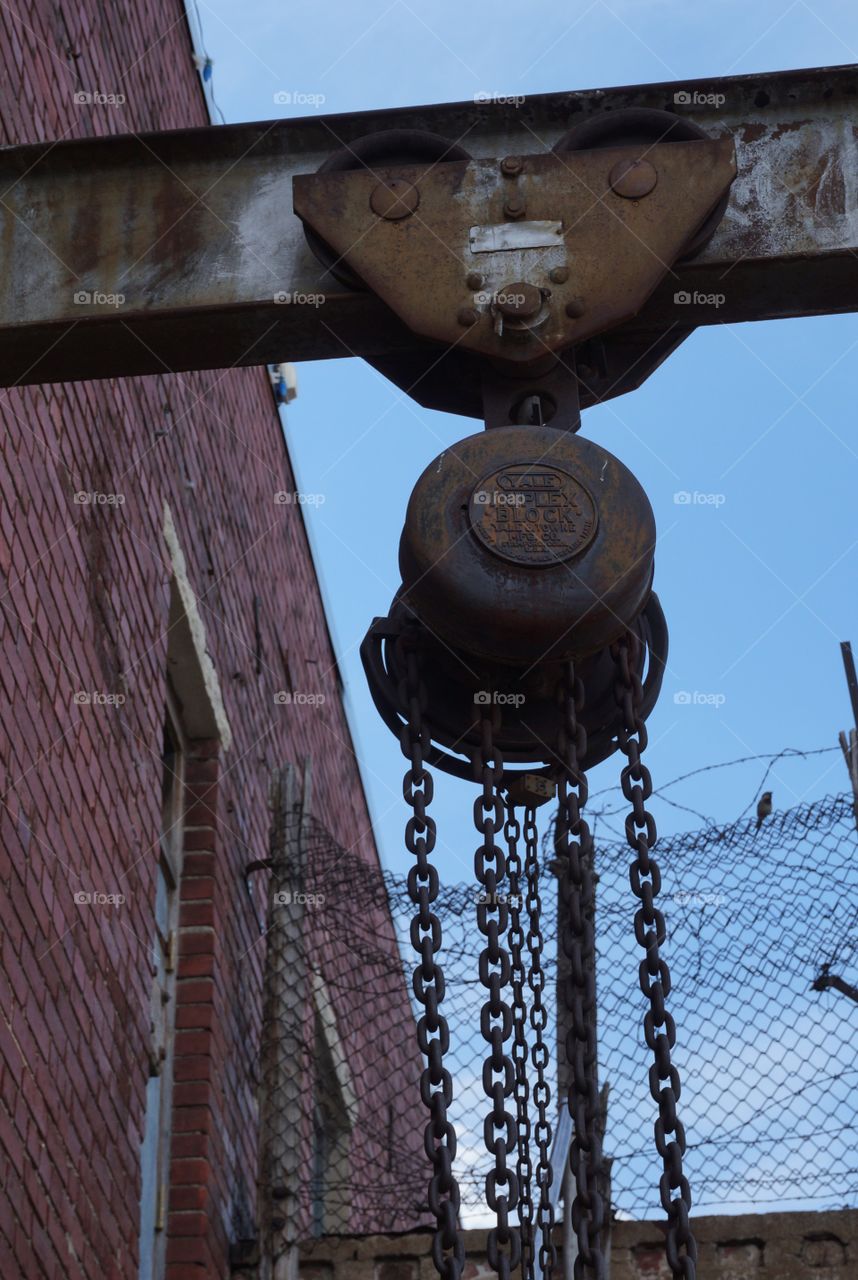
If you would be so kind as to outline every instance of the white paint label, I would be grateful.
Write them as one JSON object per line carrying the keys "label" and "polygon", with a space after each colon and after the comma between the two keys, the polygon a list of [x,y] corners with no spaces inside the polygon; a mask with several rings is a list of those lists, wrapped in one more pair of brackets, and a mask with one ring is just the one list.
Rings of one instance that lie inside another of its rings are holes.
{"label": "white paint label", "polygon": [[474,226],[470,228],[470,249],[472,253],[479,253],[538,248],[556,247],[563,243],[563,229],[561,221],[522,220],[482,226]]}

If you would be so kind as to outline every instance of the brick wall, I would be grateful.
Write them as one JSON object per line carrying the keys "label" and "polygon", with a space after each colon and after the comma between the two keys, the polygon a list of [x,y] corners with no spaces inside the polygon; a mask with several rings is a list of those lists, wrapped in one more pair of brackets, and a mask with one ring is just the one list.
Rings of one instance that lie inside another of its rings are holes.
{"label": "brick wall", "polygon": [[[725,1217],[707,1216],[694,1219],[694,1229],[699,1248],[698,1275],[701,1280],[852,1280],[858,1272],[858,1211],[848,1210],[817,1213],[779,1213]],[[300,1280],[434,1280],[436,1273],[430,1255],[430,1235],[424,1232],[398,1236],[381,1236],[359,1240],[324,1241],[305,1251]],[[671,1280],[665,1260],[662,1227],[658,1222],[615,1222],[612,1228],[610,1280]],[[462,1280],[491,1280],[495,1273],[485,1261],[486,1232],[466,1232],[467,1262]],[[562,1275],[562,1255],[557,1275]]]}
{"label": "brick wall", "polygon": [[[313,812],[339,842],[371,863],[376,857],[300,508],[273,502],[275,493],[296,488],[263,369],[48,386],[0,393],[0,561],[4,578],[0,608],[0,874],[6,887],[0,960],[0,1276],[136,1278],[140,1174],[152,974],[150,963],[158,843],[170,566],[163,535],[165,501],[173,513],[234,737],[228,752],[209,741],[192,743],[184,871],[168,1274],[171,1280],[227,1275],[228,1244],[252,1229],[256,1151],[256,1063],[263,950],[255,908],[244,887],[244,867],[267,854],[267,785],[272,767],[313,756]],[[80,0],[75,4],[13,0],[0,8],[0,140],[2,144],[203,124],[206,119],[182,5],[176,0]],[[280,705],[274,699],[288,684],[325,696],[324,704]],[[76,103],[80,92],[125,96],[122,106]],[[75,894],[122,894],[122,906],[77,903]],[[120,495],[122,503],[78,505],[78,492]],[[81,691],[117,699],[111,704],[74,701]],[[257,598],[261,642],[257,653],[253,598]]]}

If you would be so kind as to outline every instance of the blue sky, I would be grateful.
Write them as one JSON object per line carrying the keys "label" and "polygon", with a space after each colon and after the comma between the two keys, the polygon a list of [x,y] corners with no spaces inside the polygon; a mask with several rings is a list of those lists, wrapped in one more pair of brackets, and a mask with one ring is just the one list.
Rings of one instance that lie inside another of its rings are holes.
{"label": "blue sky", "polygon": [[[838,640],[858,637],[856,610],[858,439],[854,430],[858,318],[842,316],[783,322],[716,326],[697,331],[640,390],[584,414],[582,432],[618,455],[643,483],[655,510],[659,534],[655,581],[671,628],[671,656],[662,698],[650,720],[650,764],[656,786],[711,764],[793,748],[832,748],[851,721]],[[858,10],[848,2],[690,5],[669,0],[578,3],[413,3],[402,0],[335,0],[324,5],[285,6],[268,0],[200,0],[199,13],[214,72],[214,92],[227,122],[470,99],[477,93],[523,94],[858,62]],[[448,444],[480,428],[478,422],[419,409],[360,360],[301,363],[298,400],[288,410],[286,433],[302,490],[324,496],[323,504],[306,510],[348,694],[350,713],[384,864],[400,872],[408,865],[400,837],[404,820],[399,747],[377,719],[364,684],[357,648],[372,615],[385,613],[397,585],[397,547],[407,496],[422,469]],[[652,803],[663,832],[700,824],[667,798],[723,823],[754,806],[767,766],[763,760],[696,775]],[[766,784],[783,808],[847,786],[839,752],[777,761]],[[444,778],[436,788],[442,870],[451,880],[471,877],[470,794],[465,786]],[[610,788],[620,768],[616,757],[593,772],[594,810],[616,808]],[[679,491],[720,494],[721,503],[676,504]],[[622,821],[604,811],[596,830],[620,830]],[[303,106],[274,102],[282,93],[303,96]],[[717,695],[683,703],[676,694]]]}

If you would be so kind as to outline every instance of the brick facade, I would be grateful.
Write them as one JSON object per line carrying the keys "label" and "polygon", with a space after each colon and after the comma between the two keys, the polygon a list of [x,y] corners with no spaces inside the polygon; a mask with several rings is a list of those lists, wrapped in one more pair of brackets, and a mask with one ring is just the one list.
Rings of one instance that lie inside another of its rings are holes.
{"label": "brick facade", "polygon": [[[858,1262],[858,1211],[845,1210],[814,1213],[779,1213],[733,1216],[705,1216],[693,1219],[699,1250],[698,1275],[707,1280],[853,1280]],[[436,1272],[430,1256],[430,1233],[414,1233],[400,1236],[379,1236],[372,1239],[321,1243],[306,1250],[301,1270],[302,1280],[434,1280]],[[611,1228],[610,1280],[671,1280],[665,1258],[662,1225],[657,1222],[616,1221]],[[467,1260],[462,1280],[491,1280],[496,1274],[485,1261],[486,1232],[470,1231],[465,1236]],[[562,1275],[562,1250],[556,1275]],[[558,1230],[555,1238],[560,1247],[562,1233]]]}
{"label": "brick facade", "polygon": [[[313,813],[338,842],[374,866],[376,855],[300,506],[276,504],[275,493],[296,490],[265,370],[252,369],[37,387],[0,393],[2,610],[0,869],[5,890],[0,989],[0,1276],[121,1280],[137,1276],[141,1137],[144,1121],[152,973],[150,960],[161,814],[161,749],[166,695],[171,562],[164,538],[165,503],[172,512],[233,736],[228,749],[198,738],[189,745],[181,905],[168,1264],[168,1280],[229,1275],[229,1244],[252,1233],[256,1190],[256,1084],[263,954],[255,905],[245,887],[244,868],[267,853],[269,775],[273,767],[313,757]],[[206,117],[182,4],[175,0],[83,0],[74,4],[0,5],[0,140],[3,144],[204,124]],[[281,705],[274,695],[287,688],[322,695],[325,703]],[[75,93],[125,96],[123,105],[78,103]],[[115,496],[113,501],[75,501],[79,493]]]}

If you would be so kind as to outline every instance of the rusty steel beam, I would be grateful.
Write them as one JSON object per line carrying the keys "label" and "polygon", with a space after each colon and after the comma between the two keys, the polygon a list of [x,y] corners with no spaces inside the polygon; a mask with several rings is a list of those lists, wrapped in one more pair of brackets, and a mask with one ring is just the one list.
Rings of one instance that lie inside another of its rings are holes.
{"label": "rusty steel beam", "polygon": [[[372,131],[394,128],[429,130],[461,143],[474,158],[548,150],[570,126],[592,115],[630,106],[666,108],[689,117],[714,137],[732,137],[739,169],[726,216],[710,244],[692,263],[676,267],[636,316],[613,333],[608,348],[633,353],[616,364],[619,391],[638,384],[696,325],[850,311],[858,307],[858,142],[852,122],[858,94],[858,68],[851,66],[693,82],[531,96],[521,100],[454,104],[4,148],[0,159],[0,386],[352,355],[363,355],[403,382],[429,366],[439,353],[416,337],[375,297],[336,285],[312,256],[292,207],[292,178],[315,171],[331,152]],[[433,397],[430,378],[421,389],[428,404],[444,398],[443,385]]]}

